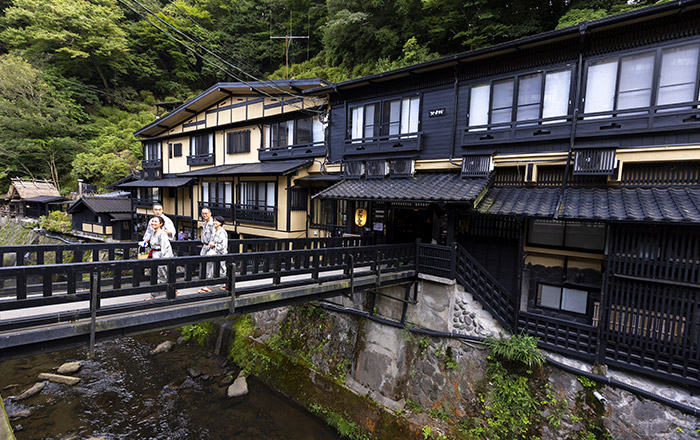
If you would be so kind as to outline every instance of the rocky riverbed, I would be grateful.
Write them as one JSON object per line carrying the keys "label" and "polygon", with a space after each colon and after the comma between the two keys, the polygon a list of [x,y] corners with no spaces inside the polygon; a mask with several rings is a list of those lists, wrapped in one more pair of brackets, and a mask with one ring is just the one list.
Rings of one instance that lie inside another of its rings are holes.
{"label": "rocky riverbed", "polygon": [[124,338],[98,344],[94,359],[88,359],[85,349],[64,350],[0,363],[0,392],[17,439],[87,439],[91,438],[122,439],[148,438],[157,439],[216,439],[223,438],[268,439],[335,439],[339,436],[321,421],[267,388],[254,378],[239,374],[239,370],[223,358],[214,355],[193,343],[177,344],[179,333],[176,330]]}

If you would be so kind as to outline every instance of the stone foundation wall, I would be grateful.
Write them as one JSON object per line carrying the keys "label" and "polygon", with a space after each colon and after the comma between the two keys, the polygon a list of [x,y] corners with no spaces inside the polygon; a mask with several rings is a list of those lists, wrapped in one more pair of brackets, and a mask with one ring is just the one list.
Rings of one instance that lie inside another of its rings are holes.
{"label": "stone foundation wall", "polygon": [[[252,314],[259,331],[257,338],[263,342],[277,334],[296,340],[294,347],[318,372],[343,382],[349,389],[401,414],[415,426],[432,426],[435,433],[444,433],[449,438],[456,433],[455,427],[464,417],[475,416],[475,403],[479,387],[484,387],[488,353],[482,344],[429,336],[372,321],[361,316],[316,309],[294,307]],[[699,439],[700,420],[652,401],[641,399],[630,393],[606,386],[583,386],[577,376],[546,365],[544,373],[558,399],[566,400],[568,408],[558,428],[543,426],[542,439],[579,439],[581,431],[594,423],[607,429],[615,439]],[[503,334],[504,330],[492,316],[460,286],[435,280],[422,280],[408,290],[406,285],[383,290],[382,295],[358,294],[354,299],[334,298],[335,303],[396,321],[405,316],[406,327],[420,327],[448,333],[452,332],[482,337]],[[603,404],[593,397],[593,390],[598,390],[607,401]],[[418,303],[405,306],[407,297],[411,300],[416,292]],[[697,398],[688,397],[688,404],[700,405]],[[430,418],[427,414],[442,414],[440,418]],[[590,366],[579,364],[578,368],[590,370]],[[376,431],[372,438],[383,438]]]}

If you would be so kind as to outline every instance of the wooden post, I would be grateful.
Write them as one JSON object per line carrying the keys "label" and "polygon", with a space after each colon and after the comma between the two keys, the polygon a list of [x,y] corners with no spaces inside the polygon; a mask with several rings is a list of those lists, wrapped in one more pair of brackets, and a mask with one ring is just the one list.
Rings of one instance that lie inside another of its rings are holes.
{"label": "wooden post", "polygon": [[235,313],[235,297],[236,299],[235,288],[236,276],[237,266],[235,262],[229,262],[227,263],[229,274],[227,284],[227,289],[230,295],[230,304],[229,309],[231,314]]}

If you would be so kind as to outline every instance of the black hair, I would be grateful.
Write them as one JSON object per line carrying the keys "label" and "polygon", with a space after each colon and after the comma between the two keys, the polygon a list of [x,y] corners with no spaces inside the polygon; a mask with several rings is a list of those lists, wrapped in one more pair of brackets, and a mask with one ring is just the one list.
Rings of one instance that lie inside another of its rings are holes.
{"label": "black hair", "polygon": [[225,223],[225,221],[223,217],[221,216],[215,216],[214,219],[222,225],[226,224]]}

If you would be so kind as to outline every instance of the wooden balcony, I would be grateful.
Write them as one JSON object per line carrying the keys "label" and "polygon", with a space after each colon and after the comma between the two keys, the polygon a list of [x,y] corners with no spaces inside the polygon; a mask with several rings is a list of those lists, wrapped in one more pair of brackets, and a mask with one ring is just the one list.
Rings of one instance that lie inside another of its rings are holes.
{"label": "wooden balcony", "polygon": [[247,223],[274,226],[276,225],[276,208],[273,206],[266,206],[243,204],[234,204],[234,221],[241,223]]}
{"label": "wooden balcony", "polygon": [[187,165],[207,165],[214,164],[215,158],[213,153],[204,154],[190,155],[187,156]]}
{"label": "wooden balcony", "polygon": [[283,147],[261,148],[259,151],[259,160],[291,159],[298,158],[312,158],[326,155],[326,142],[317,142],[310,144],[303,144],[291,145]]}
{"label": "wooden balcony", "polygon": [[350,139],[345,140],[343,152],[345,156],[374,154],[381,153],[387,153],[410,152],[420,151],[422,147],[423,133],[421,132],[382,136],[370,138]]}

